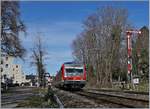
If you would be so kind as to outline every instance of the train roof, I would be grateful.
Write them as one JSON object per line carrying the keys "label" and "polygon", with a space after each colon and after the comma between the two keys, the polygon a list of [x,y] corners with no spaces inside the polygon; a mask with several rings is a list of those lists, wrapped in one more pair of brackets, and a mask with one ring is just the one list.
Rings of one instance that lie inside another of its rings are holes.
{"label": "train roof", "polygon": [[82,63],[74,62],[65,62],[64,65],[84,65]]}

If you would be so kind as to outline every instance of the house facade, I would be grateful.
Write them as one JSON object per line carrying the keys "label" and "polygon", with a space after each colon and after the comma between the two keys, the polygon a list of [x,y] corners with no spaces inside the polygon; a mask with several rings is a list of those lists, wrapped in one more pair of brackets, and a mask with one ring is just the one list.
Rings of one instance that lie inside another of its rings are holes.
{"label": "house facade", "polygon": [[0,64],[1,68],[1,82],[3,83],[7,83],[5,82],[10,83],[16,83],[20,84],[26,82],[25,76],[23,72],[22,71],[21,65],[17,64],[15,64],[13,63],[14,59],[14,57],[5,55],[2,55],[1,58],[1,66]]}

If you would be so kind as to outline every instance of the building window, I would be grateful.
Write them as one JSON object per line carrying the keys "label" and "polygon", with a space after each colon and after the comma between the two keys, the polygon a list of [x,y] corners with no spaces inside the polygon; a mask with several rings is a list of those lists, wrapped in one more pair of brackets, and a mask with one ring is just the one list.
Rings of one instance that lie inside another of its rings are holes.
{"label": "building window", "polygon": [[16,65],[16,68],[18,68],[18,65]]}
{"label": "building window", "polygon": [[13,72],[15,70],[13,67]]}
{"label": "building window", "polygon": [[8,57],[6,57],[6,62],[8,59]]}
{"label": "building window", "polygon": [[1,64],[3,64],[3,60],[1,60]]}
{"label": "building window", "polygon": [[1,72],[3,72],[3,69],[1,67]]}
{"label": "building window", "polygon": [[5,67],[8,68],[8,64],[6,64]]}
{"label": "building window", "polygon": [[4,78],[5,80],[7,77],[5,73]]}

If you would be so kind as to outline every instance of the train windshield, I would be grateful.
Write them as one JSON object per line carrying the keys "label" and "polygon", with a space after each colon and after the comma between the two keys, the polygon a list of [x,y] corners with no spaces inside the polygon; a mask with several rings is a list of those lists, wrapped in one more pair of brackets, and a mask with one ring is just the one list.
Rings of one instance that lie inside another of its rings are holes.
{"label": "train windshield", "polygon": [[81,75],[83,73],[83,69],[71,68],[66,68],[66,75],[69,76]]}

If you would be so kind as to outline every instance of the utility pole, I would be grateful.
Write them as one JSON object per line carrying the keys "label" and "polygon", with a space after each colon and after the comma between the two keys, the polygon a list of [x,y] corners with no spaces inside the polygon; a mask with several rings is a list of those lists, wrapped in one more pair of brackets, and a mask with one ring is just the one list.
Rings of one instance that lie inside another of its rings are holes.
{"label": "utility pole", "polygon": [[132,69],[132,41],[131,36],[134,34],[139,34],[140,36],[141,32],[142,31],[136,30],[128,30],[130,31],[126,31],[127,39],[127,51],[128,55],[127,60],[128,58],[128,65],[127,70],[128,68],[127,72],[128,78],[128,82],[131,83],[133,88],[134,88],[133,78]]}

